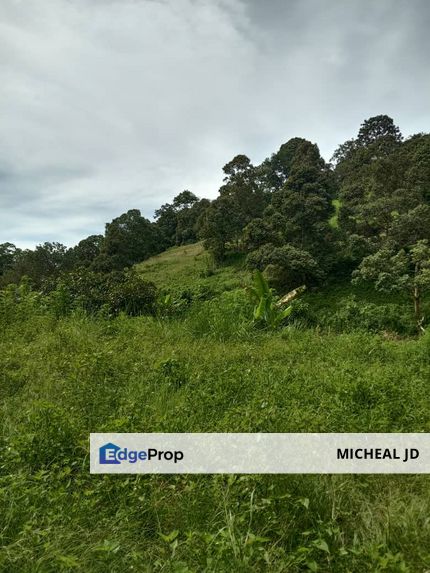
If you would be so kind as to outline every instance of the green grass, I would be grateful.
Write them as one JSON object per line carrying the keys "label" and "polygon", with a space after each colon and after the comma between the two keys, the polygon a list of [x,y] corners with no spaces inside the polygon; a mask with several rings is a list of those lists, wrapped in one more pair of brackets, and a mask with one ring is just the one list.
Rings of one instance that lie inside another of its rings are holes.
{"label": "green grass", "polygon": [[197,243],[178,247],[173,247],[162,253],[147,260],[137,266],[148,280],[152,281],[158,286],[165,286],[178,283],[182,285],[187,286],[194,283],[199,274],[203,273],[205,269],[205,252],[202,243]]}
{"label": "green grass", "polygon": [[[197,299],[177,318],[123,317],[110,320],[79,315],[56,319],[48,312],[31,310],[1,327],[0,360],[0,571],[5,573],[110,572],[303,572],[423,572],[430,568],[430,484],[428,476],[94,476],[89,475],[88,432],[365,432],[430,432],[430,337],[389,339],[378,334],[360,331],[335,333],[329,329],[288,327],[272,334],[252,327],[252,307],[243,292],[234,287],[249,280],[240,259],[207,275],[199,244],[171,250],[141,265],[142,271],[164,289],[194,289],[201,280],[218,295],[210,300]],[[317,314],[326,312],[335,301],[351,293],[345,284],[309,293],[306,300]]]}
{"label": "green grass", "polygon": [[155,283],[159,288],[176,293],[188,290],[194,291],[205,289],[216,295],[226,290],[231,290],[243,286],[248,279],[248,274],[244,269],[244,256],[237,255],[228,257],[225,263],[221,265],[216,265],[208,253],[204,250],[202,242],[178,247],[173,247],[166,251],[145,261],[137,266],[145,278]]}
{"label": "green grass", "polygon": [[335,209],[335,211],[334,215],[330,218],[329,223],[332,228],[338,228],[338,218],[339,212],[341,205],[341,201],[338,199],[334,199],[333,198],[332,203]]}

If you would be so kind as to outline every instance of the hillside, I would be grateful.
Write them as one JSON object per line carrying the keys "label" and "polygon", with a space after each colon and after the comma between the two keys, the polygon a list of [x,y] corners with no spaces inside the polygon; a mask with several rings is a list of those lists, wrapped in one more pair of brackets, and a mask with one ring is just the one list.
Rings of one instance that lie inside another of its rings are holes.
{"label": "hillside", "polygon": [[226,290],[230,290],[242,287],[249,281],[249,272],[244,269],[244,256],[238,255],[227,257],[225,262],[221,265],[216,265],[211,255],[204,250],[202,242],[172,248],[139,264],[136,267],[146,279],[154,282],[158,288],[169,292],[178,293],[189,290],[194,291],[206,291],[212,295],[221,293]]}

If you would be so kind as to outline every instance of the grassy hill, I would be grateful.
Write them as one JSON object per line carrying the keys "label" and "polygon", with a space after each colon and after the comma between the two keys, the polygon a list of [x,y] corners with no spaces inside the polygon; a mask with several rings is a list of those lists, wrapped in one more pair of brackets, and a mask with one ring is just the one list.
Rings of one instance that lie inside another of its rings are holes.
{"label": "grassy hill", "polygon": [[161,289],[176,293],[189,289],[195,291],[199,289],[205,289],[214,294],[220,293],[224,291],[242,287],[249,281],[249,274],[244,268],[244,257],[239,255],[227,257],[226,262],[221,266],[215,264],[210,254],[204,250],[202,242],[188,245],[171,248],[164,252],[145,261],[137,266],[147,280],[153,281]]}
{"label": "grassy hill", "polygon": [[[347,283],[306,294],[296,312],[296,323],[274,332],[256,329],[252,322],[252,306],[241,286],[251,279],[239,257],[216,269],[199,244],[172,249],[139,265],[143,275],[185,302],[176,313],[155,317],[91,317],[78,313],[61,319],[42,309],[18,303],[13,320],[0,317],[0,425],[0,571],[9,573],[82,572],[284,572],[423,572],[430,568],[430,493],[428,476],[89,476],[88,432],[242,431],[283,432],[429,431],[430,338],[388,337],[362,327],[369,316],[363,310],[365,291],[351,291]],[[342,329],[342,317],[359,316],[357,328]],[[321,316],[335,304],[336,321],[320,324]],[[374,299],[375,306],[388,302]]]}

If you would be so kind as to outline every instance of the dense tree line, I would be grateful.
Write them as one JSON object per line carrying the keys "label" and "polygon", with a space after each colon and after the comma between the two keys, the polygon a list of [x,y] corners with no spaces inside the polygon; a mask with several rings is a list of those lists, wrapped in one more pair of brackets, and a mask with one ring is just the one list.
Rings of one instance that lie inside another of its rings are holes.
{"label": "dense tree line", "polygon": [[80,241],[76,246],[69,248],[58,242],[47,242],[37,245],[35,249],[20,249],[11,243],[0,244],[0,285],[19,282],[23,276],[29,277],[33,285],[39,288],[47,281],[77,269],[84,269],[97,273],[110,273],[128,268],[174,245],[198,241],[198,227],[197,223],[202,212],[211,204],[207,199],[199,199],[190,191],[184,191],[172,200],[172,204],[165,204],[156,211],[153,223],[142,216],[140,211],[136,209],[130,210],[106,224],[104,235],[92,235]]}
{"label": "dense tree line", "polygon": [[147,220],[138,209],[132,209],[107,223],[104,235],[91,235],[70,249],[59,243],[45,243],[33,249],[22,250],[9,243],[0,244],[0,280],[2,285],[15,282],[27,275],[37,288],[54,278],[82,269],[97,275],[122,271],[172,246],[202,240],[218,262],[233,252],[246,253],[248,267],[263,271],[272,283],[282,288],[316,284],[327,278],[348,274],[355,280],[373,281],[378,290],[408,292],[413,299],[418,321],[422,295],[430,286],[430,135],[421,133],[405,139],[391,118],[381,114],[363,122],[356,137],[340,144],[329,164],[324,161],[316,144],[297,137],[289,140],[259,165],[253,165],[246,155],[238,155],[223,167],[224,180],[216,200],[200,199],[187,189],[155,211],[154,221]]}

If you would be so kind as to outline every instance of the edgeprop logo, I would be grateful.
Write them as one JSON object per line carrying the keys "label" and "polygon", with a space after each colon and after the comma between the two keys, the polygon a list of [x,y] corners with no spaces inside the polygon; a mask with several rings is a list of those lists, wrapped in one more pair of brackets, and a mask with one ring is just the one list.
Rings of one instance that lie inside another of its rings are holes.
{"label": "edgeprop logo", "polygon": [[153,460],[162,461],[172,461],[173,463],[177,463],[183,459],[184,455],[182,451],[164,451],[153,448],[149,448],[145,450],[133,450],[126,447],[122,448],[110,442],[99,448],[99,464],[120,464],[124,462],[132,463],[149,461]]}

